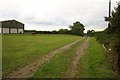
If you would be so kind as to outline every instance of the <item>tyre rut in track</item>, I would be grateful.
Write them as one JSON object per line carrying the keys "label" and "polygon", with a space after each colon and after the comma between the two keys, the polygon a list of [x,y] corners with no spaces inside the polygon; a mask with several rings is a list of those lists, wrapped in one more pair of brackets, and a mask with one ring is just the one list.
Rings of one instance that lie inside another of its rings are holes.
{"label": "tyre rut in track", "polygon": [[88,38],[86,39],[79,45],[77,47],[75,50],[76,53],[75,56],[69,66],[66,72],[65,71],[65,76],[63,77],[68,78],[76,78],[77,70],[77,66],[78,68],[79,61],[83,54],[84,56],[85,52],[86,48],[87,50],[88,44]]}

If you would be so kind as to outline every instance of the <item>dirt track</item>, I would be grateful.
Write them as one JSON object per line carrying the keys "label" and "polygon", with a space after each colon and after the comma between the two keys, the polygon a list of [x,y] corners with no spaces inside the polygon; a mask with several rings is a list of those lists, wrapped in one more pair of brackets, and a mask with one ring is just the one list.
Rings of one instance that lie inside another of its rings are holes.
{"label": "dirt track", "polygon": [[86,48],[87,50],[88,44],[88,39],[85,40],[85,41],[78,46],[77,47],[75,50],[76,54],[71,63],[70,64],[69,68],[68,69],[65,73],[65,76],[63,77],[68,78],[76,78],[77,70],[77,66],[81,57],[83,56],[81,55],[84,55]]}
{"label": "dirt track", "polygon": [[[12,72],[5,77],[6,78],[28,78],[33,75],[33,73],[37,71],[39,68],[40,67],[48,61],[56,54],[60,52],[64,52],[63,51],[68,49],[72,46],[80,41],[81,40],[78,40],[69,44],[59,48],[52,51],[47,55],[44,56],[38,59],[32,63],[31,63],[28,65],[27,65],[24,67],[17,70],[12,71]],[[76,66],[76,60],[77,62],[79,57],[74,58],[76,59],[74,64],[71,65]],[[80,52],[83,52],[83,50],[81,50],[85,48],[81,48]],[[79,50],[77,50],[77,55],[79,55]],[[82,46],[85,46],[85,43],[83,43]],[[71,70],[74,71],[74,69]]]}

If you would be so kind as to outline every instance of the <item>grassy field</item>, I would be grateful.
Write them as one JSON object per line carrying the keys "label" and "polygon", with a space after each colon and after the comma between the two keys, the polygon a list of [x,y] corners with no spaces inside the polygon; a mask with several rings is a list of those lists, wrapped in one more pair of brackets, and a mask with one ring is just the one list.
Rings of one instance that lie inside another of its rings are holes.
{"label": "grassy field", "polygon": [[51,60],[47,63],[41,67],[40,68],[35,74],[34,72],[34,75],[30,78],[64,78],[65,77],[65,73],[67,70],[71,62],[72,58],[74,58],[75,54],[76,54],[75,51],[76,47],[81,44],[84,40],[83,38],[79,43],[73,46],[67,50],[61,53],[59,53],[52,58],[52,60]]}
{"label": "grassy field", "polygon": [[[77,36],[69,35],[41,35],[43,34],[34,36],[25,34],[23,35],[14,34],[12,35],[3,35],[3,39],[2,37],[3,42],[1,43],[3,43],[2,48],[3,46],[3,76],[7,74],[9,72],[15,69],[25,65],[35,60],[36,58],[41,57],[47,54],[54,49],[59,47],[70,43],[76,40],[81,39],[81,41],[77,44],[68,49],[61,53],[57,53],[57,55],[53,56],[51,60],[50,60],[45,64],[40,67],[37,71],[38,72],[33,73],[33,76],[30,78],[64,78],[65,76],[65,74],[70,65],[70,64],[75,56],[76,53],[75,49],[85,40],[82,38]],[[105,52],[101,44],[98,43],[95,38],[89,38],[89,45],[85,53],[81,58],[77,67],[78,71],[78,72],[76,75],[76,77],[85,78],[114,78],[116,77],[112,70],[112,68],[110,64],[106,59],[105,56]]]}
{"label": "grassy field", "polygon": [[90,38],[88,50],[87,48],[86,53],[80,60],[79,68],[78,72],[79,71],[78,77],[83,78],[114,78],[115,76],[113,73],[110,63],[109,64],[105,57],[105,52],[101,44],[98,43],[95,38]]}
{"label": "grassy field", "polygon": [[21,35],[15,34],[17,35],[13,34],[15,35],[5,35],[1,36],[4,38],[2,38],[3,42],[2,41],[3,53],[3,65],[2,63],[3,67],[3,76],[12,70],[17,68],[21,66],[31,62],[35,60],[38,57],[46,55],[49,52],[54,49],[64,45],[67,44],[68,44],[76,40],[80,39],[81,38],[77,36],[67,35],[41,35],[43,34],[39,35],[32,36],[30,35]]}
{"label": "grassy field", "polygon": [[[90,38],[89,41],[89,46],[87,50],[86,51],[85,55],[83,55],[83,56],[80,60],[78,66],[78,74],[77,72],[76,77],[81,78],[116,78],[116,76],[113,72],[112,70],[112,66],[108,62],[105,57],[105,52],[101,44],[98,43],[95,38]],[[60,53],[54,56],[49,62],[44,65],[35,73],[34,74],[31,78],[63,78],[65,77],[65,73],[69,66],[69,63],[71,63],[71,61],[75,54],[75,47],[76,49],[77,45],[80,45],[83,40],[79,43],[80,44],[75,45],[66,51],[62,53]]]}

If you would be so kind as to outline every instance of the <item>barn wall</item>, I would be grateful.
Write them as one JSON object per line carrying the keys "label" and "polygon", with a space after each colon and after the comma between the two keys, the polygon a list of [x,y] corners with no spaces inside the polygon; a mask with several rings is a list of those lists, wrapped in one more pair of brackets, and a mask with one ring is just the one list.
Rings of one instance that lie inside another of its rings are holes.
{"label": "barn wall", "polygon": [[[4,28],[3,29],[3,33],[5,33],[6,34],[7,32],[8,34],[10,30],[10,34],[11,33],[16,33],[17,35],[17,28],[10,28],[11,29],[9,30],[9,28]],[[24,33],[24,30],[22,29],[18,29],[18,35],[20,33]],[[1,28],[0,27],[0,29],[1,29]],[[1,31],[0,30],[0,32],[1,32]]]}
{"label": "barn wall", "polygon": [[3,33],[9,33],[9,28],[3,28]]}
{"label": "barn wall", "polygon": [[18,34],[16,33],[20,34],[18,33],[24,33],[24,24],[18,21],[14,20],[10,20],[6,21],[1,21],[0,24],[0,33],[9,33],[7,34],[12,33]]}
{"label": "barn wall", "polygon": [[24,30],[22,29],[18,29],[18,33],[24,33]]}
{"label": "barn wall", "polygon": [[10,33],[17,33],[17,28],[11,28],[10,31]]}

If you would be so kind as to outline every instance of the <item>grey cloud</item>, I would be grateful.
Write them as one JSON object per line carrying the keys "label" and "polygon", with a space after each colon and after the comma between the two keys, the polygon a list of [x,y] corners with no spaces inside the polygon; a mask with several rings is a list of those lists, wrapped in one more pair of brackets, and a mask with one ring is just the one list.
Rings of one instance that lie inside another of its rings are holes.
{"label": "grey cloud", "polygon": [[0,11],[0,16],[3,18],[9,18],[14,19],[18,19],[20,15],[20,13],[15,11],[9,11],[11,10],[7,11]]}
{"label": "grey cloud", "polygon": [[39,19],[32,16],[28,16],[24,18],[25,22],[26,22],[30,24],[44,25],[48,25],[53,26],[57,25],[58,27],[58,25],[61,26],[65,26],[69,23],[65,22],[67,21],[62,18],[57,17],[52,19],[51,21],[50,19],[46,20],[47,19],[43,20]]}
{"label": "grey cloud", "polygon": [[[52,26],[50,27],[51,31],[53,26],[53,30],[54,29],[62,28],[60,27],[63,26],[66,28],[73,23],[73,22],[78,21],[82,22],[86,27],[86,29],[89,28],[97,28],[102,29],[106,28],[107,23],[104,20],[104,16],[107,16],[108,10],[108,1],[106,0],[71,0],[39,0],[33,1],[35,0],[29,0],[29,2],[26,0],[21,0],[20,3],[16,0],[9,1],[9,4],[8,1],[9,0],[1,0],[2,6],[0,4],[0,18],[3,19],[16,19],[20,20],[24,22],[26,26],[25,26],[26,28],[25,29],[31,28],[32,29],[43,29],[50,28],[47,26]],[[8,6],[10,7],[8,9],[6,6],[6,2]],[[115,2],[118,0],[113,0],[111,1]],[[13,3],[17,3],[19,5],[17,5]],[[111,6],[114,7],[115,4]],[[10,6],[13,5],[12,7]],[[54,27],[57,26],[59,27]],[[36,26],[38,27],[35,27]]]}

